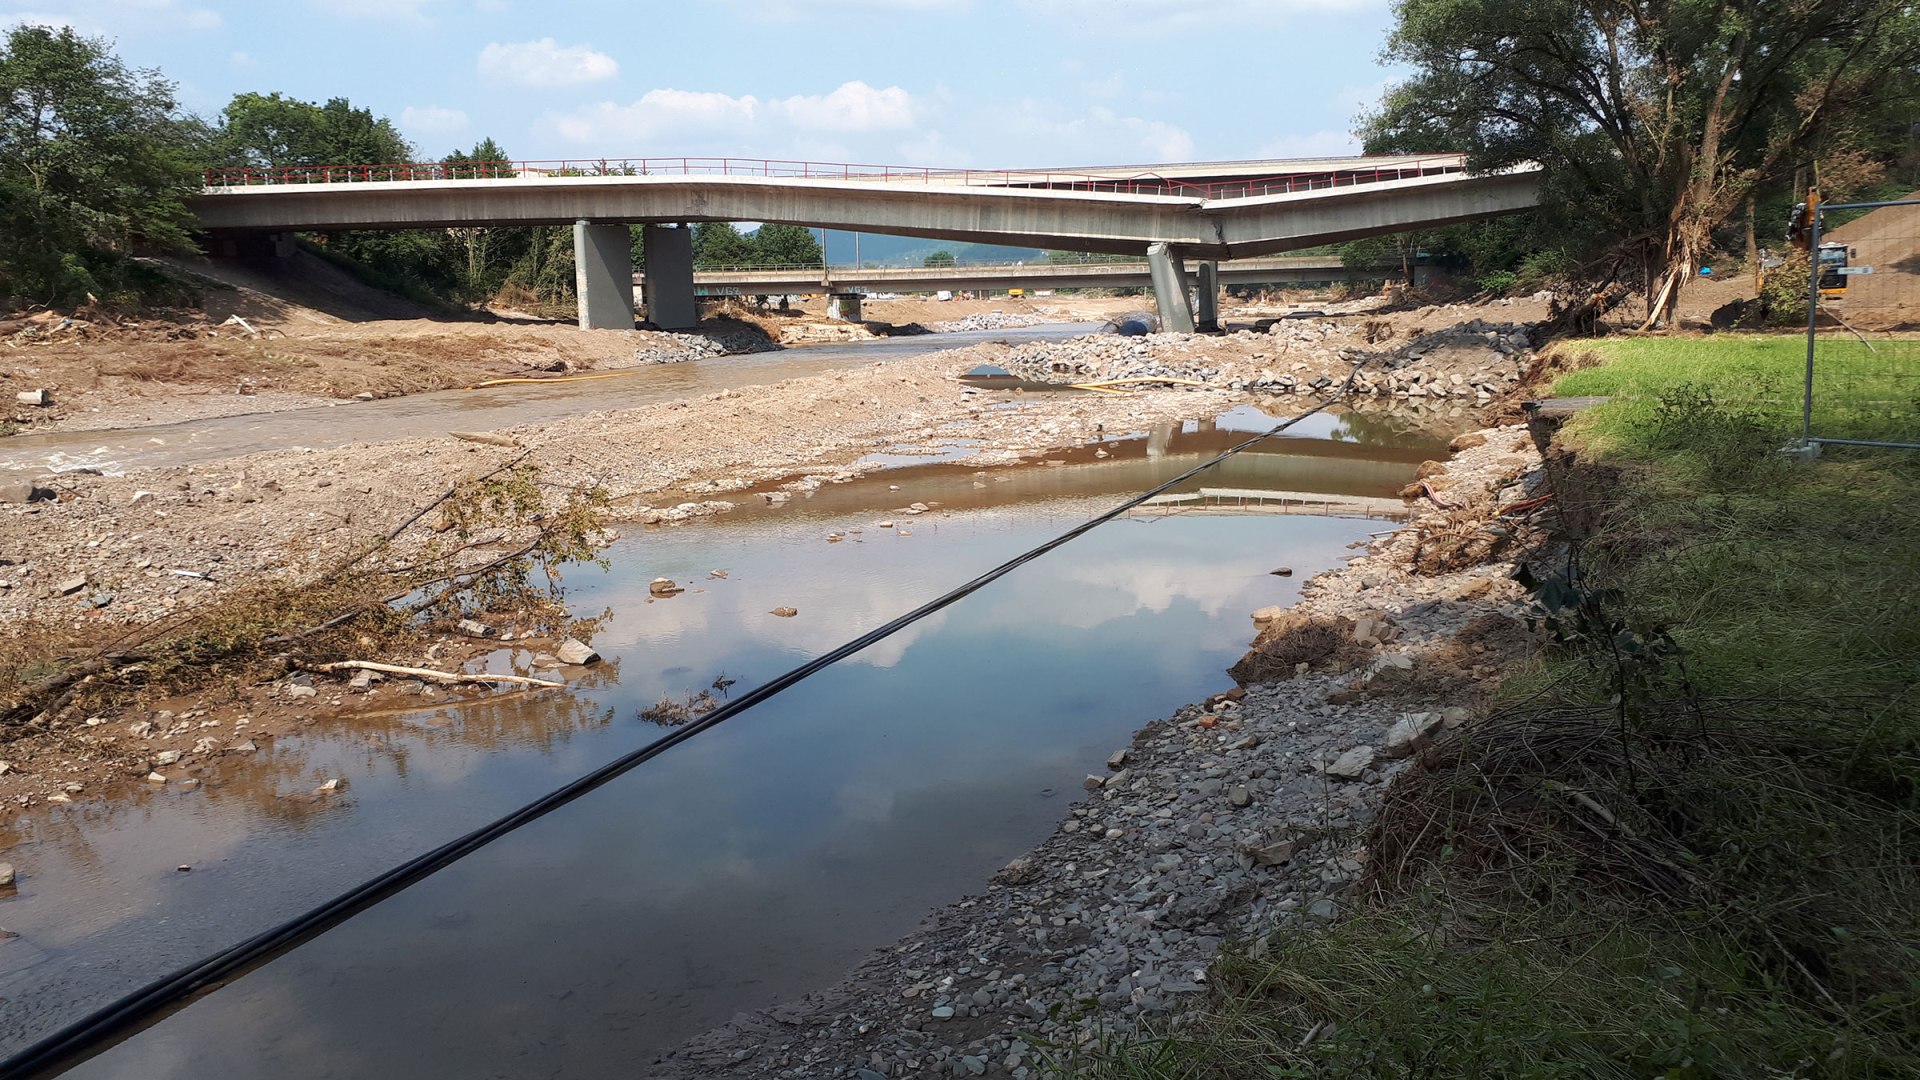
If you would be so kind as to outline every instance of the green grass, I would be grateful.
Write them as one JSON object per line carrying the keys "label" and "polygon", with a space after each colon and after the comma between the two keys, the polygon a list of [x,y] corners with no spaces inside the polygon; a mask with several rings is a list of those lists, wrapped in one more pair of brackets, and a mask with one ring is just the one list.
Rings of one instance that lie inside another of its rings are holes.
{"label": "green grass", "polygon": [[[1801,429],[1807,359],[1805,336],[1797,334],[1726,334],[1709,337],[1653,337],[1606,340],[1591,347],[1608,361],[1602,366],[1569,373],[1556,381],[1552,390],[1559,396],[1613,395],[1626,401],[1602,428],[1610,429],[1622,421],[1646,417],[1665,394],[1685,385],[1704,391],[1718,402],[1750,410],[1775,426],[1783,439],[1797,435]],[[1872,335],[1870,344],[1836,329],[1823,331],[1816,346],[1812,433],[1816,437],[1920,442],[1920,340]]]}
{"label": "green grass", "polygon": [[[1606,364],[1562,376],[1553,392],[1615,399],[1578,415],[1560,436],[1576,458],[1555,468],[1557,496],[1579,534],[1576,576],[1551,622],[1565,637],[1539,672],[1512,681],[1504,709],[1445,760],[1396,781],[1370,840],[1371,888],[1359,913],[1323,931],[1289,926],[1222,954],[1208,1011],[1165,1037],[1101,1043],[1061,1060],[1064,1074],[1109,1080],[1139,1077],[1920,1077],[1920,454],[1830,447],[1810,465],[1777,453],[1798,428],[1797,338],[1725,335],[1708,338],[1626,339],[1593,345]],[[1834,414],[1872,415],[1884,383],[1832,389]]]}

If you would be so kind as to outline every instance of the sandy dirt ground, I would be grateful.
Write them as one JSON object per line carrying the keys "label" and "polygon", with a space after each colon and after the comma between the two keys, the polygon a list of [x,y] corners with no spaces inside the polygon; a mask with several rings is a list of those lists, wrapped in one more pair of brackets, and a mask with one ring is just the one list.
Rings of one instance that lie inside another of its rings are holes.
{"label": "sandy dirt ground", "polygon": [[[301,408],[348,399],[380,398],[470,385],[487,379],[622,367],[643,352],[672,346],[674,336],[645,331],[583,331],[571,324],[512,313],[453,318],[367,287],[309,253],[291,259],[238,262],[200,260],[180,265],[207,283],[201,309],[160,312],[136,319],[85,312],[70,317],[50,312],[0,318],[0,418],[10,431],[98,430]],[[864,314],[873,327],[833,322],[810,309],[754,320],[782,344],[867,340],[887,334],[885,323],[912,324],[923,306],[943,318],[1029,309],[1004,300],[912,303],[877,302]],[[1102,320],[1110,303],[1093,301],[1056,317]],[[740,323],[718,318],[703,325],[702,333],[739,333]],[[26,405],[17,395],[45,390],[50,405]]]}

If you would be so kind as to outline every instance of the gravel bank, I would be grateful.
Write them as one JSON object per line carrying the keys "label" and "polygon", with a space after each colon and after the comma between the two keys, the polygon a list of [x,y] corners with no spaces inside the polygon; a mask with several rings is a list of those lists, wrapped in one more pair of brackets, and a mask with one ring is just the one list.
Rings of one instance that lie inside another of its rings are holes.
{"label": "gravel bank", "polygon": [[1012,349],[1001,364],[1014,374],[1041,381],[1078,382],[1138,378],[1182,379],[1236,391],[1277,394],[1315,393],[1342,382],[1354,363],[1366,362],[1354,385],[1355,394],[1402,399],[1454,399],[1485,403],[1518,383],[1534,358],[1526,325],[1490,323],[1475,319],[1432,332],[1410,327],[1398,338],[1384,326],[1353,320],[1280,320],[1266,334],[1248,330],[1225,335],[1151,334],[1131,337],[1089,336],[1062,343],[1034,342]]}
{"label": "gravel bank", "polygon": [[1085,793],[1049,840],[1007,866],[986,891],[935,913],[924,928],[875,956],[835,987],[761,1013],[744,1014],[653,1065],[651,1075],[666,1077],[1034,1076],[1041,1072],[1036,1047],[1173,1022],[1202,997],[1208,964],[1224,941],[1337,917],[1368,859],[1363,837],[1385,790],[1414,748],[1470,721],[1502,655],[1521,649],[1522,590],[1509,579],[1513,564],[1498,556],[1441,574],[1417,575],[1410,568],[1460,531],[1463,515],[1485,515],[1528,496],[1537,479],[1538,458],[1522,427],[1480,432],[1432,483],[1466,508],[1428,514],[1340,568],[1313,580],[1292,612],[1262,611],[1269,632],[1315,618],[1343,635],[1336,651],[1303,673],[1235,690],[1148,725],[1104,763],[1091,761]]}

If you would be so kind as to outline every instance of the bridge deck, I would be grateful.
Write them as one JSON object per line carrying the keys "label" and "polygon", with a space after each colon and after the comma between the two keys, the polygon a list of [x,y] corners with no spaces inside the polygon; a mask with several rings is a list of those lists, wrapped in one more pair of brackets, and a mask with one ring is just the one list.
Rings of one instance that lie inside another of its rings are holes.
{"label": "bridge deck", "polygon": [[922,171],[912,183],[905,174],[792,175],[736,171],[736,159],[718,159],[717,173],[699,173],[698,159],[682,159],[679,173],[627,173],[610,164],[600,174],[527,172],[501,178],[443,165],[324,167],[211,174],[215,185],[191,201],[203,227],[216,232],[423,228],[565,224],[577,221],[645,223],[760,221],[970,242],[1143,256],[1150,244],[1166,243],[1192,258],[1242,258],[1405,230],[1476,220],[1531,208],[1537,200],[1535,168],[1468,176],[1456,155],[1445,158],[1311,163],[1319,171],[1262,178],[1253,174],[1276,163],[1156,166],[1160,175],[1198,169],[1199,177],[1135,174]]}

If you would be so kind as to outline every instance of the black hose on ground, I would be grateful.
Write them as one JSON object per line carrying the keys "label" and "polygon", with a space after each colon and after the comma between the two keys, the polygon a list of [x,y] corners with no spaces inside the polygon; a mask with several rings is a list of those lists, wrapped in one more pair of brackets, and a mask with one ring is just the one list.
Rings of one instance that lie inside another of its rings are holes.
{"label": "black hose on ground", "polygon": [[771,698],[833,664],[966,597],[977,590],[1258,443],[1283,432],[1346,396],[1360,367],[1357,363],[1334,396],[996,567],[933,600],[756,687],[701,718],[619,758],[490,823],[412,859],[288,921],[157,980],[71,1024],[0,1063],[0,1080],[32,1080],[56,1076],[102,1053],[207,994],[265,964],[507,834],[570,803],[670,749]]}

